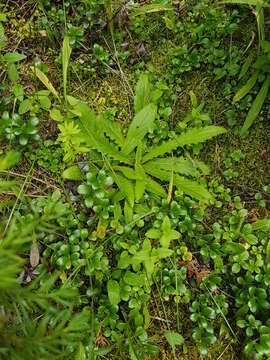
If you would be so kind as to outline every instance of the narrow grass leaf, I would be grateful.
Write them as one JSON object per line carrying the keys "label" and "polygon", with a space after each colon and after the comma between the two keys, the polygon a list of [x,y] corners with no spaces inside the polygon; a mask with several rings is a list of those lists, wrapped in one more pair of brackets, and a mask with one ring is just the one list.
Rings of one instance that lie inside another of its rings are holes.
{"label": "narrow grass leaf", "polygon": [[62,53],[62,60],[63,74],[63,78],[64,96],[66,103],[67,101],[67,74],[69,63],[71,52],[71,48],[69,42],[69,38],[67,37],[65,37],[63,42]]}
{"label": "narrow grass leaf", "polygon": [[252,55],[249,55],[245,61],[242,67],[238,78],[239,80],[244,77],[244,76],[247,72],[249,69],[252,62]]}
{"label": "narrow grass leaf", "polygon": [[42,71],[37,68],[32,68],[35,74],[38,78],[49,91],[59,100],[60,100],[58,92],[56,90],[48,78]]}
{"label": "narrow grass leaf", "polygon": [[257,70],[250,78],[245,85],[238,90],[233,99],[233,103],[237,102],[240,100],[249,93],[256,83],[259,75],[259,73]]}
{"label": "narrow grass leaf", "polygon": [[269,88],[270,84],[270,75],[269,73],[263,84],[259,92],[250,109],[246,119],[240,133],[241,136],[245,134],[257,117],[260,112],[265,100],[268,93]]}

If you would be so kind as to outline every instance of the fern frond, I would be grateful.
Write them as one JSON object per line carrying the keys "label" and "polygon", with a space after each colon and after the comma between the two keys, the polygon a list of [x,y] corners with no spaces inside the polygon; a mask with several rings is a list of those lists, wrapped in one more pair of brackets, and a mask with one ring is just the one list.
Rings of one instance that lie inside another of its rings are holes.
{"label": "fern frond", "polygon": [[193,128],[188,130],[184,133],[178,136],[174,139],[164,142],[160,145],[152,148],[143,158],[144,163],[154,158],[159,157],[178,148],[179,147],[184,147],[182,146],[196,144],[204,142],[218,135],[225,133],[226,129],[222,127],[216,126],[208,126],[201,128]]}
{"label": "fern frond", "polygon": [[162,186],[157,182],[152,179],[148,176],[146,176],[146,181],[145,179],[146,184],[146,188],[147,190],[148,191],[163,198],[166,198],[167,195],[165,191]]}
{"label": "fern frond", "polygon": [[135,206],[134,205],[135,196],[134,191],[134,182],[124,177],[118,173],[114,172],[112,172],[111,175],[114,181],[117,185],[121,193],[124,194],[125,197],[128,201],[131,207]]}
{"label": "fern frond", "polygon": [[113,166],[113,169],[117,171],[119,171],[128,179],[133,180],[142,179],[137,177],[139,176],[135,173],[135,170],[129,167],[125,166]]}
{"label": "fern frond", "polygon": [[86,143],[88,144],[96,150],[123,163],[130,164],[132,163],[130,157],[128,157],[118,151],[117,147],[112,144],[106,139],[104,135],[100,130],[97,117],[95,115],[89,108],[86,104],[80,102],[76,104],[75,109],[80,116],[79,120],[80,124],[81,131]]}
{"label": "fern frond", "polygon": [[190,180],[185,178],[178,175],[177,174],[174,178],[174,183],[178,189],[179,191],[183,191],[186,194],[201,201],[209,201],[212,199],[212,195],[210,194],[206,188],[196,182]]}
{"label": "fern frond", "polygon": [[182,158],[184,157],[181,157],[177,158],[160,158],[147,162],[144,166],[147,171],[151,170],[149,169],[159,169],[167,171],[171,171],[189,176],[195,176],[196,174],[196,168],[195,164],[193,165],[192,161],[188,159]]}
{"label": "fern frond", "polygon": [[110,139],[114,140],[117,144],[118,145],[122,147],[124,144],[124,138],[122,132],[122,127],[119,122],[109,120],[102,116],[98,116],[97,119],[98,124],[101,131],[105,132],[105,133]]}
{"label": "fern frond", "polygon": [[[208,201],[213,198],[212,197],[210,193],[201,185],[196,182],[190,180],[175,174],[174,179],[174,183],[179,190],[190,196],[202,201]],[[144,166],[146,172],[152,176],[161,179],[159,180],[167,181],[169,182],[171,178],[171,171],[162,170],[157,168],[151,167],[148,168],[146,163]]]}

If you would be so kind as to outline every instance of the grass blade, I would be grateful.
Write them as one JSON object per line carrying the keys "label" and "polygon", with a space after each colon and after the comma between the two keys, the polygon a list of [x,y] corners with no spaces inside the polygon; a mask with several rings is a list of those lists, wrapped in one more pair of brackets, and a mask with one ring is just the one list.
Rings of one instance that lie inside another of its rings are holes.
{"label": "grass blade", "polygon": [[67,74],[68,68],[71,52],[71,50],[68,37],[65,37],[63,42],[62,53],[62,60],[63,74],[63,78],[64,96],[66,103],[67,101]]}
{"label": "grass blade", "polygon": [[60,100],[59,95],[57,91],[52,84],[48,78],[42,71],[37,68],[31,68],[33,69],[35,73],[38,78],[49,91],[59,100]]}
{"label": "grass blade", "polygon": [[249,55],[243,65],[241,69],[241,71],[239,75],[238,80],[240,80],[247,72],[250,67],[250,66],[252,62],[252,57],[253,56]]}
{"label": "grass blade", "polygon": [[270,74],[268,74],[268,75],[261,88],[261,89],[253,103],[251,109],[250,109],[246,119],[240,133],[241,136],[245,134],[254,121],[258,115],[262,107],[268,92],[270,84]]}
{"label": "grass blade", "polygon": [[258,78],[259,73],[257,70],[250,78],[245,85],[238,90],[233,99],[233,103],[237,102],[240,100],[249,93],[256,83]]}

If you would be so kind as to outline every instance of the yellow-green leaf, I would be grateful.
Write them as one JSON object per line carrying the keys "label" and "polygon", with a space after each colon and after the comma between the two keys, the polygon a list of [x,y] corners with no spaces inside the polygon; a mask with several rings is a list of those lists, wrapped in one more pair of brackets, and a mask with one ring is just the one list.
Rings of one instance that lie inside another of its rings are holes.
{"label": "yellow-green leaf", "polygon": [[48,78],[40,69],[31,67],[33,68],[32,69],[35,73],[38,78],[49,91],[59,100],[59,95],[58,93]]}
{"label": "yellow-green leaf", "polygon": [[65,37],[63,42],[62,51],[62,59],[63,75],[64,97],[67,102],[67,74],[70,56],[71,54],[71,48],[69,42],[69,38],[67,37]]}

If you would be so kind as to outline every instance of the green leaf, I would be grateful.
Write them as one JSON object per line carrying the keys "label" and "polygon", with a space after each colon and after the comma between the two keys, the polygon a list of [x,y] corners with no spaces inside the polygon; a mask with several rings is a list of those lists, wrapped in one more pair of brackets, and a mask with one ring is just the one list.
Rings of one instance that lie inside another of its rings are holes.
{"label": "green leaf", "polygon": [[5,156],[0,158],[0,171],[6,170],[12,167],[17,163],[19,162],[20,158],[21,157],[19,152],[11,150],[12,151],[7,152]]}
{"label": "green leaf", "polygon": [[240,265],[238,264],[240,263],[234,263],[232,267],[232,273],[239,273],[239,272],[241,269]]}
{"label": "green leaf", "polygon": [[170,220],[168,216],[165,216],[162,224],[162,229],[163,233],[168,234],[171,230],[171,225]]}
{"label": "green leaf", "polygon": [[208,166],[203,162],[199,160],[195,159],[192,159],[192,163],[201,171],[203,175],[208,175],[210,174],[210,170]]}
{"label": "green leaf", "polygon": [[151,166],[151,168],[156,168],[167,171],[172,171],[176,173],[179,173],[190,176],[195,176],[196,174],[196,168],[191,161],[182,157],[178,158],[173,158],[167,157],[169,158],[160,158],[147,162],[144,166],[148,165],[147,166],[148,170]]}
{"label": "green leaf", "polygon": [[133,208],[132,208],[127,200],[125,200],[124,208],[124,212],[125,220],[126,224],[128,224],[132,223],[133,219]]}
{"label": "green leaf", "polygon": [[136,202],[140,202],[139,201],[142,197],[145,191],[146,186],[146,182],[143,180],[136,180],[135,187],[135,194]]}
{"label": "green leaf", "polygon": [[153,255],[157,256],[159,260],[160,259],[166,258],[173,255],[174,251],[170,249],[162,247],[155,249],[153,249]]}
{"label": "green leaf", "polygon": [[19,76],[16,65],[13,63],[12,63],[8,65],[8,76],[10,80],[14,83],[15,83],[19,80]]}
{"label": "green leaf", "polygon": [[7,53],[3,56],[3,59],[10,64],[18,62],[25,59],[26,57],[25,55],[17,53],[18,52],[9,52]]}
{"label": "green leaf", "polygon": [[182,345],[184,344],[184,340],[183,336],[178,333],[170,331],[167,331],[165,334],[166,339],[171,347],[174,349],[177,346]]}
{"label": "green leaf", "polygon": [[111,173],[111,175],[114,181],[117,185],[121,193],[122,192],[123,193],[125,197],[128,201],[131,207],[135,206],[134,205],[134,197],[135,199],[134,190],[134,186],[133,182],[125,178],[118,173]]}
{"label": "green leaf", "polygon": [[228,4],[232,4],[247,5],[251,5],[255,6],[259,3],[260,3],[264,6],[262,7],[268,7],[270,6],[267,2],[259,0],[224,0],[220,3]]}
{"label": "green leaf", "polygon": [[212,200],[212,196],[205,187],[195,182],[176,175],[174,179],[174,182],[178,189],[189,195],[194,198],[198,199],[199,200],[208,202],[208,201]]}
{"label": "green leaf", "polygon": [[252,55],[249,55],[245,61],[241,69],[238,79],[239,80],[245,75],[250,67],[250,66],[252,62]]}
{"label": "green leaf", "polygon": [[85,104],[81,102],[77,102],[74,107],[75,111],[80,117],[79,122],[81,130],[81,134],[87,144],[100,152],[104,155],[108,155],[116,160],[123,162],[127,164],[131,164],[132,162],[130,157],[123,154],[118,151],[117,147],[110,143],[104,136],[101,131],[98,124],[98,120],[93,111]]}
{"label": "green leaf", "polygon": [[107,284],[107,288],[109,300],[111,304],[115,306],[119,303],[121,299],[120,298],[120,290],[118,282],[114,280],[109,280]]}
{"label": "green leaf", "polygon": [[258,240],[256,236],[252,234],[247,234],[249,235],[245,235],[244,238],[247,243],[251,245],[254,245],[258,243]]}
{"label": "green leaf", "polygon": [[123,251],[120,256],[120,258],[119,258],[117,267],[120,269],[125,269],[130,265],[131,261],[131,259],[129,253],[127,251]]}
{"label": "green leaf", "polygon": [[54,121],[59,122],[63,122],[63,120],[64,120],[62,115],[60,111],[58,109],[54,108],[50,110],[50,116]]}
{"label": "green leaf", "polygon": [[172,6],[168,4],[164,5],[166,4],[157,3],[159,4],[149,4],[139,7],[131,7],[131,11],[132,9],[135,13],[134,15],[136,16],[151,13],[158,12],[169,11],[173,10]]}
{"label": "green leaf", "polygon": [[64,97],[67,102],[67,74],[69,63],[71,52],[71,50],[68,37],[65,37],[63,42],[62,51],[62,59],[63,77],[64,96]]}
{"label": "green leaf", "polygon": [[270,82],[270,74],[268,74],[259,92],[252,105],[246,118],[243,126],[240,132],[240,135],[244,135],[252,124],[260,112],[269,90]]}
{"label": "green leaf", "polygon": [[25,114],[27,112],[31,109],[32,103],[29,99],[26,99],[20,103],[19,110],[19,114],[22,115],[20,114]]}
{"label": "green leaf", "polygon": [[249,93],[256,83],[259,75],[259,73],[257,70],[250,78],[245,85],[238,90],[233,99],[233,103],[237,102],[240,100]]}
{"label": "green leaf", "polygon": [[216,318],[215,317],[215,310],[212,308],[207,306],[203,306],[202,309],[201,314],[206,317],[212,319]]}
{"label": "green leaf", "polygon": [[51,102],[48,96],[39,96],[39,99],[41,108],[45,110],[49,110],[51,106]]}
{"label": "green leaf", "polygon": [[237,326],[241,328],[245,328],[247,324],[245,320],[243,319],[241,319],[237,321]]}
{"label": "green leaf", "polygon": [[0,22],[7,22],[8,21],[7,18],[6,14],[4,13],[0,13]]}
{"label": "green leaf", "polygon": [[143,308],[144,322],[144,327],[146,330],[149,326],[151,321],[150,316],[150,314],[148,310],[147,305],[144,304]]}
{"label": "green leaf", "polygon": [[145,235],[146,236],[150,238],[151,239],[159,239],[161,235],[161,232],[157,229],[151,228],[153,229],[148,230]]}
{"label": "green leaf", "polygon": [[85,360],[87,359],[85,350],[84,346],[80,341],[78,348],[75,358],[75,360]]}
{"label": "green leaf", "polygon": [[221,134],[226,133],[226,129],[222,127],[216,126],[207,126],[202,128],[193,128],[188,130],[184,133],[178,136],[174,139],[162,143],[162,144],[152,148],[143,158],[143,163],[144,163],[154,158],[159,157],[176,149],[181,146],[196,144],[203,142]]}
{"label": "green leaf", "polygon": [[71,180],[75,180],[75,181],[84,179],[84,174],[79,168],[77,165],[74,165],[65,170],[64,171],[62,174],[62,178],[64,179]]}
{"label": "green leaf", "polygon": [[145,278],[144,274],[136,273],[130,272],[132,271],[127,271],[124,276],[124,278],[123,278],[126,284],[136,287],[140,287],[144,285],[145,279]]}
{"label": "green leaf", "polygon": [[215,126],[211,125],[212,126],[206,126],[202,128],[193,128],[188,130],[184,133],[179,136],[178,141],[181,147],[182,146],[196,144],[204,142],[218,135],[223,134],[227,132],[225,128],[219,126]]}
{"label": "green leaf", "polygon": [[222,246],[222,250],[225,254],[234,255],[240,254],[244,252],[245,250],[244,246],[241,245],[237,243],[231,243],[233,242],[226,244]]}
{"label": "green leaf", "polygon": [[138,113],[135,116],[129,127],[127,135],[122,151],[123,154],[128,155],[139,143],[143,139],[146,134],[152,127],[156,114],[156,105],[150,104],[145,107]]}
{"label": "green leaf", "polygon": [[121,146],[121,148],[124,144],[124,138],[122,132],[122,128],[121,124],[115,121],[108,120],[107,118],[101,115],[100,115],[97,120],[99,123],[100,127],[106,134],[109,137],[117,143],[117,145]]}
{"label": "green leaf", "polygon": [[135,172],[137,176],[141,178],[142,179],[136,179],[135,188],[135,197],[137,202],[139,202],[139,201],[143,195],[146,187],[146,175],[144,170],[142,166],[141,166],[142,148],[141,142],[139,142],[136,153],[135,168]]}
{"label": "green leaf", "polygon": [[270,241],[269,239],[266,249],[266,261],[269,262],[270,262]]}
{"label": "green leaf", "polygon": [[270,230],[270,219],[264,219],[260,220],[255,221],[257,222],[252,223],[252,230],[255,231],[264,231],[266,232]]}
{"label": "green leaf", "polygon": [[6,45],[7,41],[7,37],[5,35],[3,26],[0,22],[0,49],[3,49]]}
{"label": "green leaf", "polygon": [[139,176],[135,173],[134,169],[124,166],[113,166],[113,169],[117,171],[119,171],[127,178],[132,180],[141,179],[143,178],[137,177]]}
{"label": "green leaf", "polygon": [[192,105],[193,108],[197,108],[198,104],[198,103],[195,93],[191,90],[189,93]]}
{"label": "green leaf", "polygon": [[167,196],[166,192],[165,191],[161,185],[152,179],[148,176],[146,176],[146,181],[145,179],[146,185],[146,190],[154,194],[163,198],[166,198]]}
{"label": "green leaf", "polygon": [[135,114],[136,114],[140,111],[146,106],[150,103],[151,95],[150,90],[150,86],[149,82],[148,77],[146,74],[142,74],[136,86],[136,92],[134,100],[134,106]]}
{"label": "green leaf", "polygon": [[162,17],[165,22],[166,27],[170,30],[173,30],[175,27],[175,25],[173,21],[168,17],[164,16]]}
{"label": "green leaf", "polygon": [[38,78],[49,91],[59,100],[60,100],[58,92],[56,90],[48,78],[42,71],[37,68],[33,68],[32,66],[32,70],[33,70],[35,74]]}
{"label": "green leaf", "polygon": [[[204,201],[208,201],[212,199],[212,195],[208,192],[206,188],[196,182],[190,180],[175,174],[174,179],[174,183],[177,188],[181,191],[199,200]],[[171,177],[171,172],[169,171],[161,170],[152,166],[148,166],[147,162],[144,166],[145,171],[151,175],[161,180],[168,181],[170,181]]]}
{"label": "green leaf", "polygon": [[22,85],[20,84],[16,84],[13,88],[13,93],[16,98],[21,102],[23,101],[24,94],[24,90]]}

